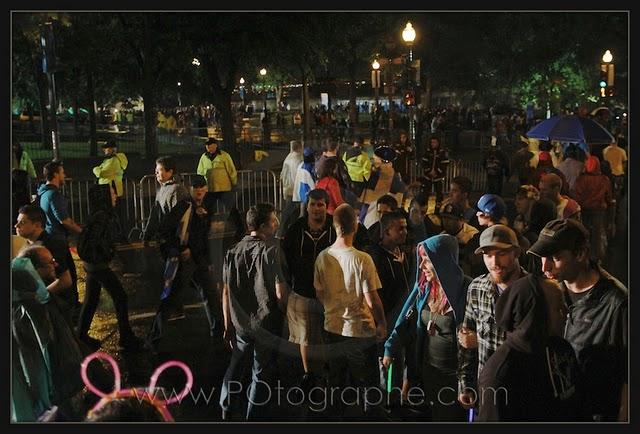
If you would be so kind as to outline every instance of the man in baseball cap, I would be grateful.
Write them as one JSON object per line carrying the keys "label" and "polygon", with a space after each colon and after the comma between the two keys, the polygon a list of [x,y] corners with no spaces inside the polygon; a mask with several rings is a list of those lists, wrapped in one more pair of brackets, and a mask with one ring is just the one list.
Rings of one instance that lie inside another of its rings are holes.
{"label": "man in baseball cap", "polygon": [[581,223],[573,219],[557,219],[549,222],[541,231],[538,239],[527,252],[542,257],[542,271],[548,278],[558,280],[570,310],[563,336],[572,345],[581,366],[583,378],[598,380],[585,382],[586,396],[584,407],[593,421],[628,421],[628,289],[590,258],[589,233]]}
{"label": "man in baseball cap", "polygon": [[502,224],[506,223],[506,216],[507,208],[506,204],[502,198],[495,194],[486,194],[481,196],[476,205],[478,221],[481,226],[491,226],[495,224],[502,223]]}
{"label": "man in baseball cap", "polygon": [[457,338],[460,343],[459,356],[462,363],[459,373],[460,391],[459,400],[463,406],[471,406],[473,402],[473,394],[477,387],[478,374],[490,357],[504,341],[506,337],[503,331],[498,328],[496,320],[494,306],[501,294],[516,280],[528,274],[519,264],[520,246],[515,232],[506,225],[496,224],[484,230],[480,235],[478,248],[473,252],[477,255],[482,255],[482,259],[488,272],[477,277],[471,282],[468,288],[465,316]]}

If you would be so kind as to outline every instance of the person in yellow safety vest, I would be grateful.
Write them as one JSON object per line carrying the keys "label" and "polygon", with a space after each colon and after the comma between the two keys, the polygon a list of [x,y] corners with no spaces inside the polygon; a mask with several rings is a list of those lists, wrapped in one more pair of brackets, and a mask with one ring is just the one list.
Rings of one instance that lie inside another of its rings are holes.
{"label": "person in yellow safety vest", "polygon": [[364,141],[363,137],[358,136],[354,141],[352,146],[343,155],[343,160],[347,167],[348,174],[351,179],[356,196],[360,196],[370,176],[372,165],[371,161],[367,153],[363,149]]}
{"label": "person in yellow safety vest", "polygon": [[117,196],[119,198],[123,196],[123,174],[128,165],[128,159],[125,154],[121,152],[117,152],[117,146],[116,142],[111,140],[101,146],[104,152],[105,158],[101,164],[93,168],[93,173],[98,179],[98,184],[110,184],[113,180],[115,183]]}
{"label": "person in yellow safety vest", "polygon": [[216,199],[222,201],[229,212],[233,204],[233,195],[228,194],[237,183],[237,172],[231,156],[226,152],[220,149],[217,139],[210,137],[205,143],[206,151],[202,155],[199,161],[197,169],[197,174],[204,176],[207,180],[209,190]]}

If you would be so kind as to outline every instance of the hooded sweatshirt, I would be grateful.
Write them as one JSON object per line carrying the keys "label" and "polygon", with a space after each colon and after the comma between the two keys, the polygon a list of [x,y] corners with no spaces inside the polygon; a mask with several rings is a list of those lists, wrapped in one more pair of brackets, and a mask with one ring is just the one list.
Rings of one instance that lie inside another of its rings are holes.
{"label": "hooded sweatshirt", "polygon": [[303,157],[301,152],[295,152],[292,148],[289,154],[288,154],[283,163],[282,169],[280,176],[283,192],[283,196],[290,199],[293,195],[295,178],[298,166],[302,163]]}
{"label": "hooded sweatshirt", "polygon": [[587,160],[585,164],[585,172],[580,175],[576,181],[574,187],[574,195],[575,199],[580,205],[582,209],[588,211],[605,211],[612,202],[612,196],[611,183],[608,177],[601,174],[600,163],[598,157],[591,155]]}
{"label": "hooded sweatshirt", "polygon": [[315,160],[313,150],[310,148],[305,148],[304,153],[303,162],[299,164],[295,175],[293,187],[292,198],[294,202],[302,202],[306,204],[308,192],[315,188],[316,179],[314,166]]}
{"label": "hooded sweatshirt", "polygon": [[90,215],[87,223],[83,229],[78,241],[78,253],[88,270],[92,270],[98,267],[107,267],[115,253],[114,246],[119,230],[118,223],[111,202],[111,198],[110,185],[104,184],[93,185],[89,192],[89,201]]}
{"label": "hooded sweatshirt", "polygon": [[570,344],[562,338],[550,336],[547,330],[547,304],[541,285],[548,284],[541,278],[529,275],[514,282],[496,303],[496,321],[500,328],[507,332],[506,340],[487,361],[479,376],[478,391],[480,411],[478,421],[569,421],[578,419],[578,368],[576,356]]}
{"label": "hooded sweatshirt", "polygon": [[442,289],[453,311],[453,315],[456,325],[460,324],[464,317],[467,288],[472,279],[464,274],[458,263],[458,243],[455,237],[447,234],[441,234],[429,238],[419,243],[416,249],[416,276],[413,290],[409,295],[390,335],[385,344],[385,356],[398,357],[402,348],[409,343],[415,331],[415,364],[418,373],[422,364],[424,342],[426,331],[421,318],[421,311],[429,308],[427,301],[432,287],[428,282],[423,292],[420,287],[420,276],[422,272],[419,266],[421,261],[418,246],[423,246],[434,268]]}

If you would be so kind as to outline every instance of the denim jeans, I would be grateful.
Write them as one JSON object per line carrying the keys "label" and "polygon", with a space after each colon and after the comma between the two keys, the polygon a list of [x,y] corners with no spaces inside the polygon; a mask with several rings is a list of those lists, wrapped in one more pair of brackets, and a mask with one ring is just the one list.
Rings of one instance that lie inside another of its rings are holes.
{"label": "denim jeans", "polygon": [[[236,334],[235,345],[232,354],[231,359],[223,380],[219,404],[225,414],[236,416],[245,413],[245,420],[268,420],[269,410],[273,401],[277,400],[277,390],[273,387],[277,374],[278,338],[274,335],[264,332],[252,336]],[[251,380],[248,391],[242,383],[242,373],[250,362],[251,364]],[[246,413],[242,411],[241,406],[244,398],[248,399]]]}

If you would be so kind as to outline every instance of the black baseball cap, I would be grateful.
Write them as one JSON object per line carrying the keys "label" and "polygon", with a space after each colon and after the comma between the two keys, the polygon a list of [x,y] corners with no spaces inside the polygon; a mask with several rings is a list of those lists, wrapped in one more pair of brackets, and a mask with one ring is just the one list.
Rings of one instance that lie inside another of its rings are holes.
{"label": "black baseball cap", "polygon": [[564,249],[572,249],[583,245],[587,243],[589,239],[589,233],[585,227],[579,222],[573,219],[557,219],[549,222],[545,226],[540,232],[538,239],[530,248],[527,252],[542,257],[548,257]]}
{"label": "black baseball cap", "polygon": [[207,186],[207,181],[204,176],[200,175],[195,175],[191,180],[191,187],[196,188],[201,188]]}
{"label": "black baseball cap", "polygon": [[117,146],[116,142],[112,140],[110,140],[100,146],[104,149],[109,148],[116,148]]}

